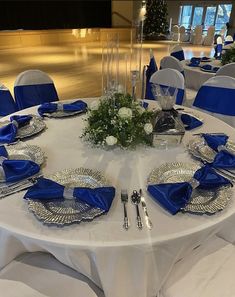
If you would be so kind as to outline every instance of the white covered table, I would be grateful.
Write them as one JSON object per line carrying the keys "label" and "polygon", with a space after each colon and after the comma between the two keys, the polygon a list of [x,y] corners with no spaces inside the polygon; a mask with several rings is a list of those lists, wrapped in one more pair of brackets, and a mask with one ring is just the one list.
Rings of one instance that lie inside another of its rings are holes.
{"label": "white covered table", "polygon": [[[48,251],[63,263],[71,267],[87,276],[103,289],[106,297],[155,297],[175,262],[201,243],[206,239],[227,226],[227,222],[235,225],[235,198],[225,210],[212,216],[205,215],[201,216],[179,213],[173,217],[164,210],[144,191],[150,216],[154,228],[150,231],[145,228],[141,231],[137,230],[135,219],[136,215],[134,206],[128,203],[128,212],[132,227],[127,232],[123,228],[123,206],[120,200],[120,192],[122,188],[127,188],[130,194],[133,189],[146,188],[146,180],[151,170],[166,162],[182,161],[187,162],[193,162],[190,156],[186,151],[184,146],[167,151],[163,151],[152,148],[140,148],[135,151],[125,151],[118,149],[107,151],[90,147],[79,138],[82,132],[84,116],[62,119],[45,119],[48,129],[41,134],[27,141],[27,143],[39,145],[48,157],[42,173],[49,174],[67,168],[85,167],[101,170],[111,180],[117,191],[111,208],[107,215],[100,216],[91,222],[85,222],[61,228],[45,226],[35,218],[33,214],[28,211],[27,202],[23,200],[25,190],[0,200],[0,269],[24,251]],[[192,133],[203,132],[225,132],[234,139],[234,129],[222,122],[210,116],[197,111],[206,122],[201,128],[186,133],[184,140],[186,144]],[[19,114],[36,113],[36,108],[32,108],[19,112]],[[232,238],[234,227],[226,232]]]}
{"label": "white covered table", "polygon": [[[216,75],[214,74],[216,73],[205,72],[200,69],[200,67],[191,67],[186,65],[189,63],[189,60],[185,60],[180,62],[182,63],[184,69],[185,77],[185,84],[187,88],[192,89],[198,91],[199,89],[202,85],[205,82],[210,78]],[[216,67],[221,66],[219,60],[214,60],[211,62],[206,62],[202,64],[208,64],[212,65]]]}

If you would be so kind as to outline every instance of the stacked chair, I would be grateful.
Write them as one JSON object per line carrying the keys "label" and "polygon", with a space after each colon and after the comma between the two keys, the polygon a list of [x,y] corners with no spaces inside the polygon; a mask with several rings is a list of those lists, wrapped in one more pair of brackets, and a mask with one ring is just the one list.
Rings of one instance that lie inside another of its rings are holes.
{"label": "stacked chair", "polygon": [[214,41],[215,28],[214,26],[210,26],[207,31],[207,35],[205,37],[203,41],[203,45],[208,46],[209,46],[213,45]]}
{"label": "stacked chair", "polygon": [[202,35],[202,26],[196,26],[195,30],[194,31],[192,39],[192,43],[195,45],[201,45],[202,43],[203,38]]}
{"label": "stacked chair", "polygon": [[184,26],[180,26],[179,30],[180,38],[180,42],[188,42],[189,40],[189,35],[187,34]]}
{"label": "stacked chair", "polygon": [[179,26],[178,25],[174,25],[172,29],[172,40],[175,41],[179,41],[180,35],[179,30]]}
{"label": "stacked chair", "polygon": [[8,297],[73,297],[104,297],[103,291],[96,286],[93,282],[81,274],[61,263],[48,253],[35,252],[33,253],[27,253],[23,254],[14,260],[0,271],[0,288],[1,296]]}
{"label": "stacked chair", "polygon": [[48,102],[58,101],[58,97],[57,92],[52,79],[45,73],[39,70],[27,70],[27,71],[20,73],[16,79],[14,87],[14,93],[17,106],[19,110],[27,108],[33,106]]}

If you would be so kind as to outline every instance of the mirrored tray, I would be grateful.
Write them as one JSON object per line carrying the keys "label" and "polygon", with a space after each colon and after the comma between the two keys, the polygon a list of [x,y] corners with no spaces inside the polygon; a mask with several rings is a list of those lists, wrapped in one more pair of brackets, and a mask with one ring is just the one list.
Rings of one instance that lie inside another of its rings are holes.
{"label": "mirrored tray", "polygon": [[[193,190],[191,201],[182,209],[182,212],[188,212],[196,214],[213,214],[224,209],[226,207],[232,196],[232,191],[230,186],[225,186],[212,190],[202,190],[197,188]],[[150,175],[148,179],[148,184],[172,183],[181,182],[186,182],[190,180],[193,176],[196,170],[197,170],[201,167],[197,165],[192,163],[186,163],[177,162],[173,163],[166,163],[162,165],[158,168],[153,170]]]}
{"label": "mirrored tray", "polygon": [[76,115],[85,113],[85,111],[84,110],[69,112],[62,111],[58,110],[58,111],[51,113],[44,113],[44,116],[51,118],[60,118],[74,116]]}
{"label": "mirrored tray", "polygon": [[[195,157],[207,162],[213,162],[214,158],[215,158],[216,152],[208,146],[203,138],[199,136],[196,136],[195,138],[189,141],[188,145],[188,149],[191,154]],[[226,148],[230,153],[235,154],[235,143],[231,141],[227,141]]]}
{"label": "mirrored tray", "polygon": [[[75,200],[67,199],[60,201],[46,201],[32,200],[28,199],[28,206],[30,210],[34,213],[37,218],[45,224],[62,226],[67,225],[74,223],[79,223],[84,220],[85,221],[90,221],[104,213],[105,211],[99,208],[92,207],[89,205]],[[106,179],[99,171],[95,171],[90,169],[82,168],[75,169],[66,169],[58,172],[52,175],[46,177],[67,187],[87,187],[94,188],[98,187],[109,186],[110,184]]]}
{"label": "mirrored tray", "polygon": [[8,158],[11,160],[30,160],[38,164],[38,165],[42,165],[45,159],[44,153],[41,148],[35,145],[29,145],[22,142],[18,142],[18,143],[6,146],[5,147],[7,151],[9,156]]}
{"label": "mirrored tray", "polygon": [[[18,129],[17,138],[20,139],[21,139],[35,135],[42,131],[46,128],[46,124],[45,123],[40,116],[32,115],[31,114],[32,118],[27,126],[26,124],[25,126]],[[0,122],[0,128],[10,123],[10,121],[3,121],[5,122]]]}

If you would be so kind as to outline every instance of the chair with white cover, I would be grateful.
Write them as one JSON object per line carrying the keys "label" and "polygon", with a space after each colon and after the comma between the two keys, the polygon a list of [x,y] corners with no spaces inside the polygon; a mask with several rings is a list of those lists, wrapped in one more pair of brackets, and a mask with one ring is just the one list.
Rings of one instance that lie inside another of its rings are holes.
{"label": "chair with white cover", "polygon": [[184,95],[184,76],[178,71],[174,69],[164,69],[156,72],[151,76],[150,81],[151,84],[157,84],[163,86],[167,86],[175,88],[179,89],[178,90],[178,91],[176,99],[176,104],[182,105],[181,104],[183,103]]}
{"label": "chair with white cover", "polygon": [[14,86],[14,91],[16,103],[19,110],[33,106],[48,102],[58,101],[58,97],[56,89],[53,80],[45,73],[39,70],[28,70],[19,74],[16,79]]}
{"label": "chair with white cover", "polygon": [[218,237],[214,237],[209,239],[209,240],[197,248],[193,250],[191,254],[187,256],[175,264],[161,291],[160,296],[164,297],[230,297],[235,296],[235,284],[234,280],[235,270],[235,246]]}
{"label": "chair with white cover", "polygon": [[217,71],[215,75],[218,76],[227,76],[235,78],[235,62],[232,63],[228,64],[227,64],[223,66]]}
{"label": "chair with white cover", "polygon": [[223,46],[223,41],[221,36],[219,36],[216,41],[215,52],[214,57],[218,59],[222,58],[221,57]]}
{"label": "chair with white cover", "polygon": [[172,29],[172,40],[175,41],[179,41],[179,26],[178,25],[174,25]]}
{"label": "chair with white cover", "polygon": [[33,253],[25,253],[14,260],[0,271],[0,292],[4,292],[4,294],[0,296],[9,297],[66,297],[104,297],[103,291],[87,278],[74,270],[62,264],[51,255],[46,253],[37,252]]}
{"label": "chair with white cover", "polygon": [[18,110],[17,109],[15,102],[8,88],[4,85],[0,83],[0,116],[5,116],[9,114],[13,113]]}
{"label": "chair with white cover", "polygon": [[203,38],[202,35],[202,26],[196,26],[196,27],[193,34],[193,44],[197,45],[201,45],[202,43]]}
{"label": "chair with white cover", "polygon": [[207,35],[205,37],[203,41],[203,45],[209,46],[213,45],[214,41],[215,28],[214,26],[210,26],[207,31]]}
{"label": "chair with white cover", "polygon": [[185,27],[184,26],[180,26],[179,30],[180,38],[180,42],[185,42],[189,41],[189,35],[187,34],[186,33]]}
{"label": "chair with white cover", "polygon": [[193,106],[203,110],[222,120],[231,126],[235,127],[235,79],[231,77],[225,76],[214,76],[208,80],[202,85],[197,94]]}
{"label": "chair with white cover", "polygon": [[229,36],[226,36],[224,44],[225,46],[229,44],[231,44],[235,41],[233,41],[233,37],[231,35],[227,35]]}
{"label": "chair with white cover", "polygon": [[182,47],[179,45],[175,45],[170,51],[170,55],[176,58],[180,61],[185,60],[184,52]]}
{"label": "chair with white cover", "polygon": [[163,58],[162,58],[160,62],[160,69],[164,69],[169,68],[174,69],[178,71],[184,75],[184,70],[183,66],[178,59],[172,56],[167,56]]}

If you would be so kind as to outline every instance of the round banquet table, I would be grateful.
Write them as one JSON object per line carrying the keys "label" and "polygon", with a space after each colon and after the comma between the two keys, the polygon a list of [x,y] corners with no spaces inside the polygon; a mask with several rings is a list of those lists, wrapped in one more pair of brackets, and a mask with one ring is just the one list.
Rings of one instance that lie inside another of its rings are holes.
{"label": "round banquet table", "polygon": [[[184,69],[185,79],[185,84],[187,88],[192,89],[198,91],[199,89],[202,85],[204,83],[210,78],[215,76],[215,73],[206,72],[201,70],[200,67],[191,67],[187,65],[190,61],[191,60],[185,60],[180,62],[182,63]],[[221,65],[219,60],[214,60],[211,62],[206,62],[202,64],[209,64],[216,67],[222,66]]]}
{"label": "round banquet table", "polygon": [[[43,173],[47,175],[66,168],[73,168],[84,167],[102,171],[116,188],[116,196],[109,212],[89,222],[60,227],[43,225],[33,214],[28,211],[27,203],[23,198],[25,191],[20,192],[4,198],[0,202],[0,270],[22,252],[46,251],[52,254],[60,261],[87,276],[103,289],[106,297],[155,297],[166,279],[176,261],[188,254],[194,248],[215,234],[219,232],[234,239],[235,211],[235,199],[231,200],[228,207],[221,212],[211,216],[179,213],[173,216],[160,207],[145,191],[147,177],[153,169],[166,162],[194,162],[184,147],[195,132],[225,132],[234,140],[234,129],[221,121],[207,114],[196,111],[205,122],[202,127],[186,133],[183,144],[177,148],[169,150],[160,150],[153,148],[139,148],[134,151],[116,149],[107,151],[91,147],[80,139],[84,123],[85,115],[62,119],[45,119],[47,130],[25,142],[40,146],[45,153],[47,159],[42,169]],[[120,200],[120,192],[122,188],[127,188],[130,195],[132,190],[143,188],[150,217],[153,223],[153,228],[150,232],[145,226],[141,231],[137,229],[135,220],[136,212],[134,205],[128,202],[128,215],[130,219],[131,227],[127,232],[123,228],[123,206]],[[37,106],[29,109],[18,112],[18,114],[37,113]],[[151,105],[157,104],[151,101]]]}

